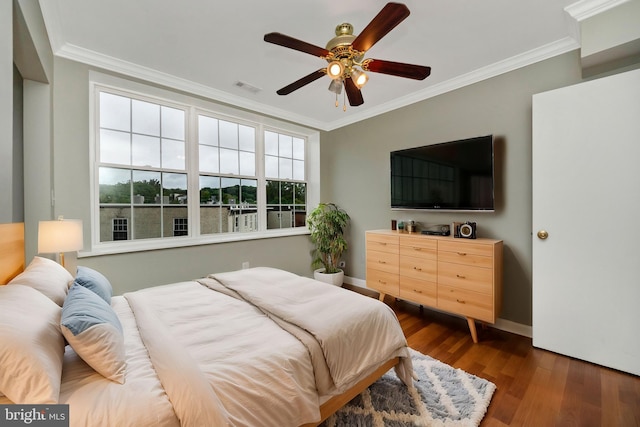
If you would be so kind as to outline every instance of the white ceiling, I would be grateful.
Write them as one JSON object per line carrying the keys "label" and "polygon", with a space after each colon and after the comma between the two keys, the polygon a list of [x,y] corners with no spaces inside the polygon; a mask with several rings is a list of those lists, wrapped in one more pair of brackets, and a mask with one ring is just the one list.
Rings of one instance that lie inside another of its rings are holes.
{"label": "white ceiling", "polygon": [[[277,95],[276,90],[326,65],[324,61],[314,56],[264,42],[264,33],[280,32],[324,48],[339,23],[350,22],[357,35],[386,4],[386,0],[182,0],[39,0],[54,53],[60,56],[119,72],[323,130],[330,130],[578,48],[577,24],[564,9],[576,0],[404,0],[412,14],[368,51],[366,57],[431,66],[432,75],[422,82],[370,72],[370,81],[363,89],[364,105],[343,110],[341,95],[339,108],[335,107],[335,95],[328,91],[329,77],[322,78],[286,96]],[[240,81],[261,89],[256,94],[234,85]]]}

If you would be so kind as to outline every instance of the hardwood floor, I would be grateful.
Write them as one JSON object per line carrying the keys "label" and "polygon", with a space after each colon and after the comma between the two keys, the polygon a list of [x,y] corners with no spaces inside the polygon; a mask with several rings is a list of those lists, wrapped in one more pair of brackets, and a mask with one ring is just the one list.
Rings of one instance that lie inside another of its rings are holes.
{"label": "hardwood floor", "polygon": [[472,343],[466,320],[426,309],[422,311],[415,305],[388,297],[385,301],[396,312],[410,347],[450,365],[491,381],[498,386],[481,427],[498,426],[588,426],[625,427],[640,426],[640,377],[624,373],[533,347],[531,339],[492,328],[478,328],[479,344]]}

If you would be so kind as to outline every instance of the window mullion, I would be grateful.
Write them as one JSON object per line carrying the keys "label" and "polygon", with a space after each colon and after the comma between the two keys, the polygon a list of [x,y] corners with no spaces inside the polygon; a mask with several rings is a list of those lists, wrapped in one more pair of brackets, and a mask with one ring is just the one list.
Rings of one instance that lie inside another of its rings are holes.
{"label": "window mullion", "polygon": [[256,127],[256,165],[257,187],[258,227],[259,231],[267,231],[267,205],[266,192],[265,163],[264,132],[264,126],[260,125]]}
{"label": "window mullion", "polygon": [[188,192],[188,210],[189,226],[191,231],[190,236],[197,237],[201,235],[200,222],[200,205],[199,170],[198,122],[198,112],[196,108],[192,107],[187,110],[188,117],[187,121],[186,144]]}

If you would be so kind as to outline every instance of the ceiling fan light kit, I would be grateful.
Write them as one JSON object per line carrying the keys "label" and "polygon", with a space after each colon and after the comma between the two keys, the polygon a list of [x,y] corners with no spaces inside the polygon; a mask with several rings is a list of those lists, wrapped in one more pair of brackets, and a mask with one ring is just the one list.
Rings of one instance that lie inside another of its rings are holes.
{"label": "ceiling fan light kit", "polygon": [[360,71],[356,69],[352,69],[351,73],[351,77],[355,84],[358,88],[361,88],[367,83],[368,79],[368,75],[362,71]]}
{"label": "ceiling fan light kit", "polygon": [[335,61],[335,60],[331,62],[330,62],[327,68],[327,74],[330,78],[334,80],[342,78],[344,71],[344,67],[340,61]]}
{"label": "ceiling fan light kit", "polygon": [[326,75],[332,79],[329,90],[336,94],[336,101],[343,85],[350,105],[355,106],[362,105],[364,101],[360,90],[367,82],[369,78],[366,72],[372,72],[413,79],[422,80],[430,75],[431,67],[373,59],[363,59],[366,52],[383,37],[405,19],[409,16],[410,12],[406,5],[398,3],[387,3],[359,35],[353,36],[353,26],[348,23],[343,23],[337,26],[335,32],[336,36],[327,43],[326,48],[319,47],[280,33],[269,33],[264,36],[264,41],[313,55],[327,61],[329,66],[318,70],[284,87],[276,92],[280,95],[286,95]]}
{"label": "ceiling fan light kit", "polygon": [[342,81],[340,80],[332,80],[329,86],[329,90],[337,95],[339,95],[342,91]]}

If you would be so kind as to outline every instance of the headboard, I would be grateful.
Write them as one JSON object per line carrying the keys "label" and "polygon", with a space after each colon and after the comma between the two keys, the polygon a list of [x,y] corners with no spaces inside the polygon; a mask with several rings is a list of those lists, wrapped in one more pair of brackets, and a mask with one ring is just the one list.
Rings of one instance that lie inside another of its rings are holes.
{"label": "headboard", "polygon": [[24,270],[25,266],[24,239],[24,223],[8,223],[4,224],[0,224],[0,285],[4,285]]}

